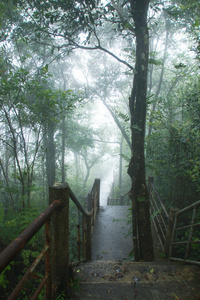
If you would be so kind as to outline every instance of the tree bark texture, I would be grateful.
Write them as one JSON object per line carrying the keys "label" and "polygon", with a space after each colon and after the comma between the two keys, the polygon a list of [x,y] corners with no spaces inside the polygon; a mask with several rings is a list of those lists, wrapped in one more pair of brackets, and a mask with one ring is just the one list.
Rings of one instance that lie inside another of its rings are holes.
{"label": "tree bark texture", "polygon": [[62,161],[61,170],[62,182],[63,182],[67,181],[65,179],[65,147],[66,133],[66,129],[65,118],[63,115],[62,124]]}
{"label": "tree bark texture", "polygon": [[145,131],[146,109],[147,74],[149,50],[149,37],[147,25],[147,12],[149,4],[149,0],[134,0],[130,1],[132,14],[135,26],[136,44],[136,56],[135,75],[134,77],[132,93],[129,100],[129,104],[131,117],[132,149],[132,157],[129,165],[128,172],[132,180],[132,185],[130,193],[130,197],[132,201],[132,211],[133,235],[134,257],[136,261],[140,260],[149,261],[154,258],[153,245],[151,230],[149,207],[149,198],[148,191],[145,179],[145,166],[144,147]]}

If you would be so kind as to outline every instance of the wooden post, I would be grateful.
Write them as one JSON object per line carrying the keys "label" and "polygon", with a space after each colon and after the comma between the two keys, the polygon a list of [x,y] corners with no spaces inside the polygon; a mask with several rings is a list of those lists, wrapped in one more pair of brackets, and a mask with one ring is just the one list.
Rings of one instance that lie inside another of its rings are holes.
{"label": "wooden post", "polygon": [[92,252],[91,237],[92,231],[91,233],[92,228],[91,221],[91,215],[90,212],[86,218],[87,229],[86,233],[87,231],[86,236],[86,260],[91,260]]}
{"label": "wooden post", "polygon": [[180,209],[177,208],[171,208],[169,214],[169,219],[167,232],[166,237],[164,249],[164,253],[166,257],[169,257],[170,243],[171,245],[172,236],[173,226],[175,217],[175,213]]}
{"label": "wooden post", "polygon": [[87,217],[84,216],[83,219],[83,256],[86,261],[87,251]]}
{"label": "wooden post", "polygon": [[88,193],[88,198],[87,196],[88,200],[88,212],[91,212],[92,208],[92,194],[90,193]]}
{"label": "wooden post", "polygon": [[49,278],[51,273],[50,256],[51,243],[50,232],[50,221],[48,220],[45,224],[45,246],[48,246],[49,248],[49,249],[45,254],[45,275],[47,275],[49,276],[47,280],[46,279],[45,288],[45,300],[51,299],[51,285],[50,278]]}
{"label": "wooden post", "polygon": [[97,213],[99,211],[100,203],[100,179],[96,178],[98,179],[95,179],[95,187],[96,185],[95,193],[97,196]]}
{"label": "wooden post", "polygon": [[69,280],[69,188],[67,183],[59,184],[52,186],[54,187],[49,187],[49,200],[50,204],[55,200],[61,200],[61,207],[56,210],[53,214],[51,220],[51,274],[50,278],[52,291],[51,299],[55,299],[59,293],[64,291],[67,295],[67,291]]}

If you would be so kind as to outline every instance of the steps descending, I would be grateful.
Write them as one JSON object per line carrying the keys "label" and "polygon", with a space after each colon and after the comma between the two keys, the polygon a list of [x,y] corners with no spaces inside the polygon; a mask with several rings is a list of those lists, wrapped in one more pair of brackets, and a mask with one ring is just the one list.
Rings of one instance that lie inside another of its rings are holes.
{"label": "steps descending", "polygon": [[111,300],[200,300],[200,267],[165,261],[145,262],[135,262],[127,257],[132,248],[132,242],[131,235],[126,236],[130,228],[127,222],[128,207],[122,206],[108,206],[106,207],[101,207],[99,214],[95,222],[92,245],[92,257],[93,261],[83,264],[78,265],[75,269],[76,282],[79,286],[79,291],[75,293],[71,299],[77,299],[86,300],[90,299]]}
{"label": "steps descending", "polygon": [[94,261],[77,266],[76,273],[79,279],[79,290],[72,299],[80,299],[84,300],[89,299],[94,299],[126,300],[130,300],[134,299],[139,300],[196,300],[200,299],[200,268],[197,266],[186,265],[178,263],[165,262],[140,262],[136,263],[132,261]]}

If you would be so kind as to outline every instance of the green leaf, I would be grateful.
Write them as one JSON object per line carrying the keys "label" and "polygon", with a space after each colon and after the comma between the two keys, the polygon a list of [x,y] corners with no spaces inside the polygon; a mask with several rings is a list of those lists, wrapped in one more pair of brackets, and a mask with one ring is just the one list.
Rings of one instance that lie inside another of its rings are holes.
{"label": "green leaf", "polygon": [[163,65],[162,64],[162,61],[160,60],[158,60],[150,58],[148,61],[149,64],[153,64],[159,66]]}

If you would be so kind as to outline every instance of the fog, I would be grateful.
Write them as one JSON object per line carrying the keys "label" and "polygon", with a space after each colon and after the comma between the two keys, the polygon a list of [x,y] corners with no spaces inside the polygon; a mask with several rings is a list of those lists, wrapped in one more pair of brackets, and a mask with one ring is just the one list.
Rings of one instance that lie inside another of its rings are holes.
{"label": "fog", "polygon": [[[126,3],[123,9],[129,23],[124,28],[117,10],[114,23],[109,10],[109,4],[106,8],[108,19],[101,19],[102,25],[97,26],[87,35],[91,28],[89,23],[86,31],[80,29],[69,42],[67,30],[74,32],[76,20],[72,27],[62,26],[58,18],[59,12],[66,13],[59,8],[57,17],[52,19],[49,25],[47,18],[52,14],[50,10],[39,23],[40,14],[33,13],[33,8],[28,1],[24,1],[24,8],[19,9],[14,26],[11,21],[16,9],[5,11],[5,23],[3,28],[7,34],[1,44],[2,48],[0,52],[3,78],[1,89],[2,108],[1,115],[1,167],[6,188],[15,185],[17,190],[30,190],[32,185],[42,190],[47,200],[47,186],[64,178],[76,188],[87,191],[95,178],[101,178],[101,206],[106,205],[112,182],[115,186],[115,197],[126,194],[131,189],[127,169],[131,155],[131,140],[129,98],[132,90],[136,55],[136,47],[134,30],[130,30],[133,21]],[[191,19],[191,27],[188,19],[184,20],[175,19],[165,8],[170,9],[171,2],[151,4],[149,21],[150,44],[148,74],[148,97],[146,127],[146,149],[151,145],[152,149],[146,151],[147,176],[152,173],[158,174],[162,168],[159,164],[167,154],[157,153],[160,143],[154,140],[155,136],[164,143],[170,134],[168,125],[183,121],[183,127],[191,121],[187,96],[188,87],[198,81],[198,60],[195,60],[198,55],[198,23]],[[42,28],[35,26],[43,22],[46,27],[46,36],[42,36]],[[124,140],[121,152],[119,147],[123,136]],[[122,160],[122,171],[119,162],[120,153]],[[185,135],[181,140],[188,140]],[[162,134],[160,128],[166,129]],[[155,154],[154,162],[151,155]],[[27,25],[30,31],[24,29]],[[156,160],[158,167],[154,166]],[[194,6],[194,18],[196,13]],[[185,132],[190,131],[186,127]],[[36,31],[41,33],[37,36]],[[166,173],[162,170],[161,175]],[[27,182],[31,185],[26,187]]]}
{"label": "fog", "polygon": [[110,193],[111,187],[114,179],[113,176],[113,169],[111,169],[101,180],[100,197],[100,206],[107,206],[107,199]]}

